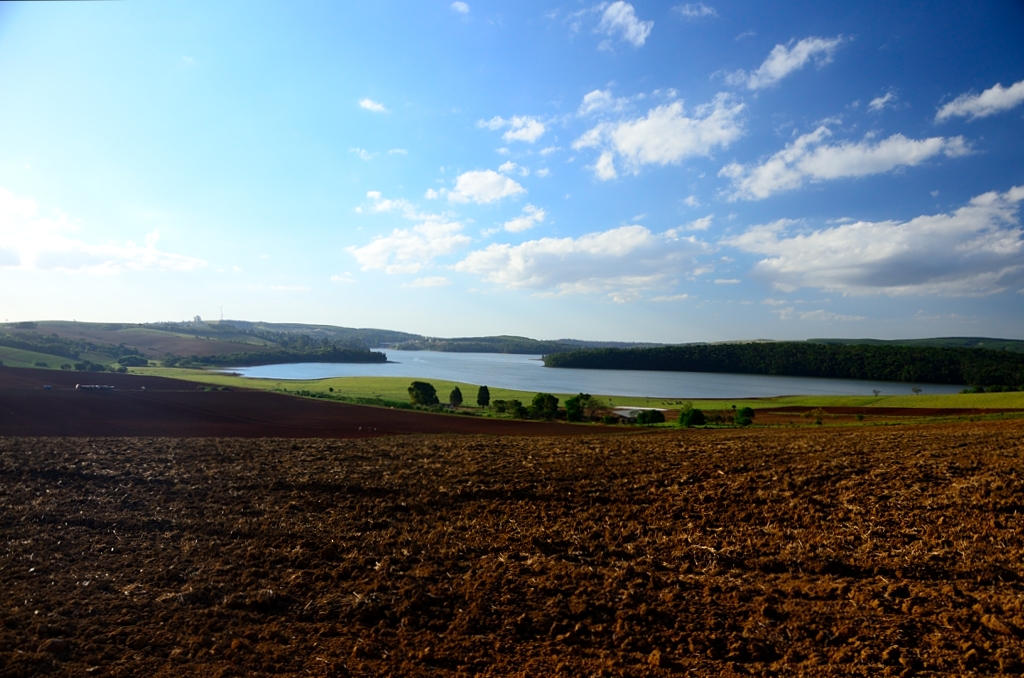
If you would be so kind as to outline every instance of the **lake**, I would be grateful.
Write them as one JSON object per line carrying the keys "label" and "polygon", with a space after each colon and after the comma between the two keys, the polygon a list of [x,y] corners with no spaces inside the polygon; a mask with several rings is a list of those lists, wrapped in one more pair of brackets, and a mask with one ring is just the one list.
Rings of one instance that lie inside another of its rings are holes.
{"label": "lake", "polygon": [[333,377],[367,376],[446,380],[533,392],[574,393],[683,399],[765,397],[784,395],[871,395],[875,389],[886,395],[909,395],[915,385],[927,394],[958,393],[963,386],[735,374],[545,368],[539,355],[384,350],[390,362],[373,364],[305,363],[233,368],[229,371],[253,378],[282,379],[317,379]]}

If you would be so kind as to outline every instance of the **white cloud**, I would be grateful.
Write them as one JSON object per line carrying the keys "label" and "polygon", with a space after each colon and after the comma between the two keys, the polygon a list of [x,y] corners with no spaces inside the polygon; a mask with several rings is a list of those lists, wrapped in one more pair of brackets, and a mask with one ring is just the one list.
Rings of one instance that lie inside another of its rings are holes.
{"label": "white cloud", "polygon": [[954,116],[974,119],[985,117],[1011,109],[1024,102],[1024,79],[1004,89],[999,83],[979,95],[963,94],[941,108],[935,116],[936,122],[940,122]]}
{"label": "white cloud", "polygon": [[897,95],[891,90],[883,96],[872,99],[868,106],[869,110],[875,112],[880,112],[888,106],[894,105],[897,98]]}
{"label": "white cloud", "polygon": [[710,155],[715,148],[726,147],[743,133],[739,118],[745,104],[735,103],[726,95],[720,94],[710,103],[697,107],[692,118],[686,115],[682,102],[677,101],[651,109],[645,117],[613,123],[602,123],[589,130],[573,143],[573,149],[599,147],[603,149],[601,156],[592,168],[600,179],[611,179],[617,176],[613,161],[614,154],[619,154],[628,170],[635,174],[646,164],[676,164],[689,157]]}
{"label": "white cloud", "polygon": [[356,278],[349,272],[346,271],[344,274],[340,275],[337,274],[330,276],[330,281],[337,283],[352,283],[356,282]]}
{"label": "white cloud", "polygon": [[845,39],[841,36],[829,39],[814,37],[805,38],[794,45],[791,40],[788,46],[780,44],[775,46],[761,66],[755,71],[748,73],[742,70],[731,74],[726,78],[729,84],[746,86],[748,89],[755,90],[766,88],[776,84],[792,72],[799,70],[812,60],[820,67],[830,62],[836,49]]}
{"label": "white cloud", "polygon": [[689,299],[690,295],[684,293],[684,294],[658,296],[651,298],[651,301],[658,302],[662,302],[679,301]]}
{"label": "white cloud", "polygon": [[737,279],[716,279],[712,282],[719,285],[728,284],[728,285],[741,283],[741,280]]}
{"label": "white cloud", "polygon": [[451,285],[451,281],[447,278],[442,276],[432,276],[428,277],[422,277],[416,279],[406,286],[409,287],[441,287]]}
{"label": "white cloud", "polygon": [[695,195],[691,195],[683,200],[684,204],[690,207],[699,207],[701,204],[698,199]]}
{"label": "white cloud", "polygon": [[542,156],[546,156],[551,154],[559,150],[562,150],[561,147],[554,146],[550,147],[547,147],[538,152]]}
{"label": "white cloud", "polygon": [[543,178],[548,176],[550,173],[550,169],[548,168],[541,168],[536,171],[536,176]]}
{"label": "white cloud", "polygon": [[528,143],[533,143],[543,135],[546,130],[545,124],[531,116],[513,116],[509,119],[505,119],[498,116],[486,121],[482,120],[478,121],[477,127],[496,130],[506,127],[510,128],[503,134],[503,139],[508,143],[515,141],[522,141]]}
{"label": "white cloud", "polygon": [[146,234],[142,245],[133,242],[94,244],[72,235],[81,231],[81,225],[57,210],[49,210],[51,216],[47,216],[34,200],[20,197],[0,186],[0,254],[0,266],[20,268],[26,270],[54,270],[95,274],[110,274],[125,271],[190,271],[207,266],[205,261],[195,258],[161,251],[156,247],[160,237],[159,230]]}
{"label": "white cloud", "polygon": [[499,166],[498,171],[505,174],[519,173],[522,176],[527,176],[530,174],[530,170],[515,163],[510,161],[508,161]]}
{"label": "white cloud", "polygon": [[467,14],[469,11],[469,6],[467,3],[457,0],[450,5],[450,8],[454,11],[461,14]]}
{"label": "white cloud", "polygon": [[376,154],[368,151],[362,148],[350,148],[348,151],[355,154],[363,160],[368,161],[372,159]]}
{"label": "white cloud", "polygon": [[458,222],[429,221],[417,225],[409,229],[396,229],[389,235],[375,238],[371,243],[362,247],[349,246],[346,250],[353,255],[364,270],[382,270],[390,274],[415,274],[438,257],[452,253],[466,246],[471,242],[470,238],[461,233],[463,226]]}
{"label": "white cloud", "polygon": [[359,101],[360,107],[369,111],[382,113],[390,111],[382,104],[365,97]]}
{"label": "white cloud", "polygon": [[797,222],[783,220],[751,227],[743,234],[722,240],[723,244],[766,257],[754,266],[753,273],[783,291],[805,287],[855,294],[978,296],[996,293],[1009,287],[1016,288],[1024,281],[1024,232],[1018,220],[1019,205],[1024,198],[1024,186],[1017,186],[1004,193],[991,192],[976,197],[955,212],[921,216],[908,221],[858,222],[812,231],[800,231]]}
{"label": "white cloud", "polygon": [[650,33],[654,23],[653,21],[640,21],[636,15],[634,7],[630,4],[620,0],[610,4],[605,8],[600,21],[595,31],[604,33],[610,37],[617,36],[621,39],[630,43],[636,48],[642,47]]}
{"label": "white cloud", "polygon": [[577,111],[578,115],[583,116],[592,115],[598,113],[605,113],[623,111],[629,104],[629,99],[625,98],[617,98],[613,96],[610,90],[594,90],[585,94]]}
{"label": "white cloud", "polygon": [[388,150],[388,154],[392,154],[407,155],[408,152],[407,149],[395,148],[393,149]]}
{"label": "white cloud", "polygon": [[759,200],[778,192],[800,188],[807,179],[814,182],[847,177],[856,177],[887,172],[899,167],[915,166],[940,154],[950,157],[959,157],[970,152],[962,137],[934,137],[921,140],[909,139],[900,134],[895,134],[883,140],[873,143],[868,139],[857,142],[844,142],[834,145],[823,143],[832,133],[827,127],[821,126],[813,132],[803,135],[758,165],[750,166],[733,163],[723,167],[718,175],[732,179],[733,190],[728,199]]}
{"label": "white cloud", "polygon": [[848,322],[865,320],[866,316],[859,316],[845,315],[819,309],[819,310],[804,312],[796,312],[801,320],[832,321]]}
{"label": "white cloud", "polygon": [[455,188],[447,194],[449,202],[462,203],[473,202],[479,204],[491,203],[506,197],[517,195],[526,192],[524,188],[512,179],[492,170],[479,170],[465,172],[457,177]]}
{"label": "white cloud", "polygon": [[674,7],[672,9],[686,19],[698,19],[706,17],[717,17],[718,13],[714,8],[699,2],[698,3],[686,4]]}
{"label": "white cloud", "polygon": [[709,215],[699,218],[680,228],[685,231],[706,231],[710,226],[713,220],[713,215]]}
{"label": "white cloud", "polygon": [[524,205],[523,214],[504,223],[503,226],[506,231],[513,232],[521,232],[529,229],[545,220],[546,214],[544,210],[531,204]]}
{"label": "white cloud", "polygon": [[488,282],[500,287],[531,290],[543,294],[604,294],[619,303],[640,298],[644,291],[673,285],[678,276],[688,273],[694,266],[695,257],[707,250],[707,245],[693,237],[680,237],[674,230],[656,235],[638,224],[585,235],[575,238],[545,238],[528,241],[518,245],[494,244],[471,253],[455,266],[456,270],[480,275]]}
{"label": "white cloud", "polygon": [[428,188],[425,192],[424,197],[427,199],[432,200],[436,199],[440,197],[445,193],[446,189],[436,190],[432,188]]}

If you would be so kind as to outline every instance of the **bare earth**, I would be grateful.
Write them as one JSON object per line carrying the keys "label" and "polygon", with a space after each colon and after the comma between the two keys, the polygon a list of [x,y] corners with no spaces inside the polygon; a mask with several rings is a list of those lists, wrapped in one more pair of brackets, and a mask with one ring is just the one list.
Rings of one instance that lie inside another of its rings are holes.
{"label": "bare earth", "polygon": [[421,435],[329,440],[97,438],[0,438],[0,676],[424,675],[784,675],[1005,675],[1024,671],[1024,560],[1022,554],[1024,422],[1004,421],[939,425],[698,431],[570,438]]}

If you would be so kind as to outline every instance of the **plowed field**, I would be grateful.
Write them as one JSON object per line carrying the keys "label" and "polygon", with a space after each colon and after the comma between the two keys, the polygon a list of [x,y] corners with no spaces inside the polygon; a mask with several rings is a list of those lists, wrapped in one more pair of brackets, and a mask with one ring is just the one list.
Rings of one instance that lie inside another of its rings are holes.
{"label": "plowed field", "polygon": [[916,426],[696,431],[582,438],[418,436],[347,440],[89,439],[0,438],[0,675],[228,676],[259,675],[607,675],[940,675],[1021,673],[1024,650],[1024,475],[1024,423],[1014,421]]}

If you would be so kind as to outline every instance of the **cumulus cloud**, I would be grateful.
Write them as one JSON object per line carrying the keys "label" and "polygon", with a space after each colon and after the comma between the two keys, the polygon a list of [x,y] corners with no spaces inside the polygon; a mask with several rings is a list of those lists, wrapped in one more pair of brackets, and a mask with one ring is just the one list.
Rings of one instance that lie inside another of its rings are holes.
{"label": "cumulus cloud", "polygon": [[382,104],[371,99],[367,98],[362,98],[359,102],[360,107],[369,111],[382,113],[389,112],[387,108]]}
{"label": "cumulus cloud", "polygon": [[601,155],[592,167],[598,178],[605,180],[617,177],[614,161],[615,154],[621,158],[627,171],[637,174],[644,164],[677,164],[688,157],[707,156],[716,148],[725,148],[742,134],[740,115],[744,109],[744,103],[734,103],[727,95],[720,94],[710,103],[697,107],[691,117],[687,115],[682,102],[677,101],[651,109],[645,117],[613,123],[602,123],[589,130],[573,143],[573,149],[601,148]]}
{"label": "cumulus cloud", "polygon": [[774,85],[793,72],[801,69],[813,60],[820,67],[830,62],[836,49],[845,39],[841,36],[829,39],[817,37],[808,37],[794,44],[792,40],[788,45],[777,44],[757,70],[749,73],[740,69],[726,77],[729,84],[745,86],[751,90],[763,89]]}
{"label": "cumulus cloud", "polygon": [[692,20],[707,17],[717,17],[718,13],[714,8],[698,2],[699,3],[686,4],[674,7],[673,10],[683,17]]}
{"label": "cumulus cloud", "polygon": [[524,193],[525,189],[512,179],[492,170],[477,170],[463,173],[457,177],[455,188],[448,193],[448,201],[456,203],[464,203],[473,202],[479,204],[485,204],[494,202],[504,198]]}
{"label": "cumulus cloud", "polygon": [[363,160],[366,161],[372,160],[376,154],[365,149],[361,148],[350,148],[349,152],[355,154]]}
{"label": "cumulus cloud", "polygon": [[888,106],[890,107],[894,105],[897,98],[896,94],[892,91],[888,91],[884,96],[873,98],[868,105],[868,109],[873,112],[880,112]]}
{"label": "cumulus cloud", "polygon": [[1024,102],[1024,79],[1004,89],[999,82],[979,95],[963,94],[941,108],[935,116],[936,122],[941,122],[952,117],[969,117],[973,119],[985,117],[1014,108]]}
{"label": "cumulus cloud", "polygon": [[971,152],[962,137],[934,137],[921,140],[909,139],[898,133],[877,142],[866,139],[859,142],[844,142],[832,145],[823,142],[832,134],[826,126],[821,126],[813,132],[803,135],[758,165],[743,165],[732,163],[722,168],[718,175],[732,180],[732,189],[729,200],[759,200],[778,192],[800,188],[807,181],[816,182],[847,177],[856,177],[887,172],[899,167],[915,166],[940,154],[950,157],[958,157]]}
{"label": "cumulus cloud", "polygon": [[529,229],[545,220],[546,214],[544,210],[531,204],[524,205],[522,214],[504,223],[503,226],[506,231],[513,232],[521,232]]}
{"label": "cumulus cloud", "polygon": [[467,14],[469,11],[469,5],[466,3],[458,0],[450,5],[450,8],[454,11],[461,14]]}
{"label": "cumulus cloud", "polygon": [[722,244],[766,257],[756,264],[752,273],[783,291],[806,287],[851,294],[978,296],[1018,287],[1024,279],[1024,233],[1018,217],[1020,203],[1024,198],[1024,186],[1017,186],[1004,193],[990,192],[976,197],[954,212],[920,216],[908,221],[856,222],[818,230],[801,230],[798,222],[783,220],[751,227],[738,236],[724,239]]}
{"label": "cumulus cloud", "polygon": [[530,170],[511,161],[508,161],[499,166],[498,171],[505,174],[519,173],[522,176],[527,176],[530,174]]}
{"label": "cumulus cloud", "polygon": [[161,251],[157,246],[160,236],[159,231],[153,231],[145,235],[143,244],[133,242],[93,244],[80,237],[81,226],[66,215],[56,210],[42,210],[34,200],[20,197],[0,186],[0,255],[0,266],[21,268],[27,270],[54,270],[95,274],[110,274],[125,271],[190,271],[207,266],[206,262],[196,258]]}
{"label": "cumulus cloud", "polygon": [[435,258],[452,253],[466,246],[471,242],[469,237],[461,233],[463,227],[459,222],[428,221],[406,229],[394,229],[391,234],[378,237],[363,247],[350,246],[345,250],[353,255],[363,270],[382,270],[390,274],[414,274],[433,262]]}
{"label": "cumulus cloud", "polygon": [[577,238],[545,238],[528,241],[518,245],[494,244],[472,253],[454,266],[456,270],[478,275],[494,285],[511,289],[524,289],[551,295],[576,294],[603,294],[618,302],[630,301],[641,297],[646,290],[666,287],[675,283],[677,277],[691,272],[697,256],[707,250],[707,245],[691,236],[684,237],[674,230],[657,235],[642,226],[632,225],[584,235]]}
{"label": "cumulus cloud", "polygon": [[591,115],[596,113],[621,110],[628,101],[623,98],[616,99],[612,94],[610,90],[594,90],[584,95],[578,110],[578,115],[583,116]]}
{"label": "cumulus cloud", "polygon": [[477,123],[477,127],[496,130],[508,127],[502,138],[509,143],[513,141],[522,141],[528,143],[533,143],[543,135],[546,130],[545,124],[531,116],[514,116],[508,120],[498,116],[491,119],[486,121],[482,120]]}
{"label": "cumulus cloud", "polygon": [[[603,33],[612,38],[618,36],[621,40],[631,43],[636,49],[643,46],[653,27],[654,21],[642,21],[637,17],[634,7],[629,3],[620,0],[605,6],[600,22],[594,31]],[[606,43],[602,45],[607,47]]]}

